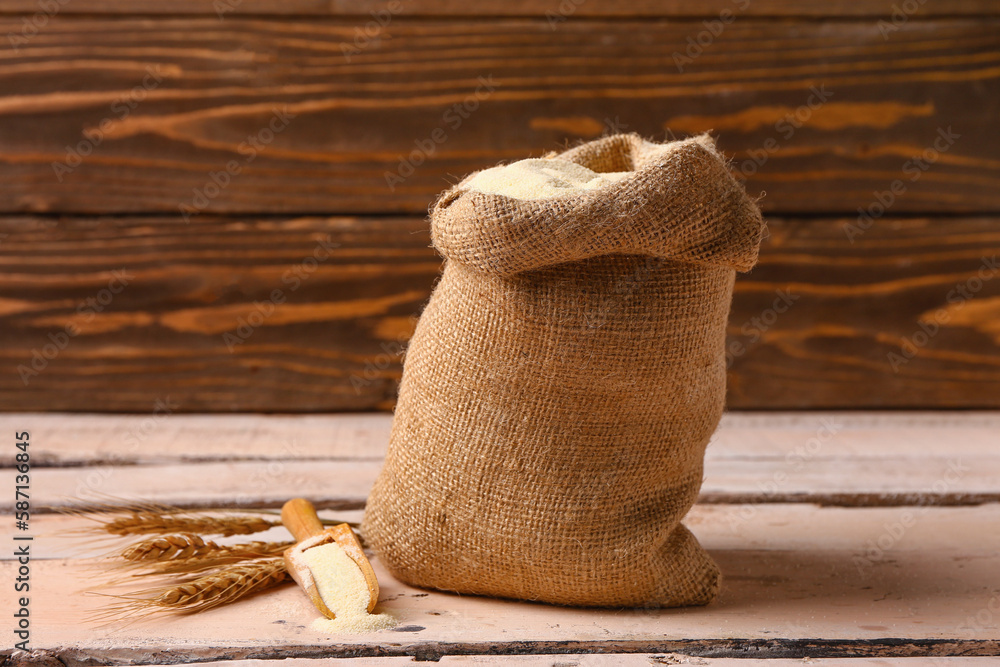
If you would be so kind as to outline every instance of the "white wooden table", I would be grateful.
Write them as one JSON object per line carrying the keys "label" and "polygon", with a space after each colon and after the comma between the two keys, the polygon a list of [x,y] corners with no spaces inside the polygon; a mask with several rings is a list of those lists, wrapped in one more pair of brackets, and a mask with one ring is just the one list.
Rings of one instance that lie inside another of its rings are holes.
{"label": "white wooden table", "polygon": [[[802,664],[895,665],[1000,666],[1000,415],[993,413],[880,414],[876,413],[728,414],[709,449],[702,498],[685,521],[720,564],[725,580],[720,598],[708,607],[652,611],[573,609],[423,591],[398,583],[374,560],[382,588],[381,607],[401,619],[397,629],[366,635],[329,637],[308,628],[316,613],[294,585],[196,616],[170,616],[128,625],[102,625],[89,619],[103,600],[82,593],[92,585],[96,557],[110,548],[69,534],[87,521],[51,512],[32,516],[31,654],[13,653],[5,640],[5,661],[13,664],[80,665],[167,664],[219,661],[312,667],[354,659],[357,664],[399,665],[428,658],[450,664],[497,662],[513,665],[696,664],[745,666]],[[391,418],[384,415],[296,416],[117,416],[8,414],[0,416],[5,434],[28,430],[31,437],[33,507],[72,505],[80,500],[116,498],[154,500],[193,508],[214,507],[273,508],[295,495],[310,497],[330,517],[358,519],[384,453]],[[12,436],[1,451],[0,509],[11,518],[14,482]],[[4,548],[0,589],[8,628],[15,602],[13,549]],[[278,528],[261,538],[285,539]]]}

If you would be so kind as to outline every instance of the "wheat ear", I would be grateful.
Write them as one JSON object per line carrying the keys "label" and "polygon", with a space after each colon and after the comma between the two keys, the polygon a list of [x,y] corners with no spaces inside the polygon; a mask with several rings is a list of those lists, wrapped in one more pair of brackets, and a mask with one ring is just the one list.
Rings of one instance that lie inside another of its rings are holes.
{"label": "wheat ear", "polygon": [[133,512],[125,516],[121,516],[102,523],[101,528],[108,533],[121,536],[156,533],[196,533],[226,536],[250,534],[265,531],[273,527],[280,525],[280,521],[274,521],[257,517],[225,516],[221,517],[200,515],[183,516],[169,514],[165,515],[152,512]]}
{"label": "wheat ear", "polygon": [[198,577],[184,583],[141,591],[130,596],[120,596],[124,601],[116,605],[117,609],[108,611],[121,617],[159,611],[170,611],[180,613],[191,613],[203,611],[241,599],[273,587],[289,579],[284,561],[280,558],[271,558],[224,566],[206,575]]}
{"label": "wheat ear", "polygon": [[278,556],[294,542],[268,542],[258,541],[233,545],[221,545],[192,533],[179,533],[160,536],[140,541],[120,551],[120,557],[133,564],[167,563],[197,559],[205,559],[215,561],[235,561],[253,558]]}

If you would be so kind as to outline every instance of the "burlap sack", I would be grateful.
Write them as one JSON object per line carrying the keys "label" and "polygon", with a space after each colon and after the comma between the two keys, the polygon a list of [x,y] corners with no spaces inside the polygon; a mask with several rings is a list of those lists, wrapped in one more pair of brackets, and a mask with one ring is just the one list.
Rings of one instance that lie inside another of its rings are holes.
{"label": "burlap sack", "polygon": [[735,274],[755,264],[763,223],[759,212],[707,137],[656,145],[630,134],[596,140],[555,156],[601,172],[629,172],[625,177],[598,189],[532,201],[468,190],[469,177],[443,196],[432,210],[432,241],[447,263],[408,348],[386,462],[368,500],[362,533],[394,576],[413,585],[457,592],[587,606],[677,606],[709,603],[717,593],[721,573],[680,520],[696,499],[702,479],[704,449],[722,414],[725,388],[724,337]]}

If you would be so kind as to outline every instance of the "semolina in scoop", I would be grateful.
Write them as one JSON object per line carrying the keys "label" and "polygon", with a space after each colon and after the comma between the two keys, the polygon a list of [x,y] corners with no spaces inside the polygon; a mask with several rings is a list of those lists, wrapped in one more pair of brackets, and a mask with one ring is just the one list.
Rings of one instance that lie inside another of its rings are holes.
{"label": "semolina in scoop", "polygon": [[287,501],[282,509],[282,521],[298,542],[283,553],[289,573],[310,598],[314,605],[326,618],[333,619],[337,617],[336,609],[342,606],[341,594],[351,588],[342,582],[358,579],[347,564],[348,558],[359,569],[368,593],[367,605],[362,604],[358,612],[371,612],[379,599],[379,587],[375,574],[356,536],[348,524],[340,524],[326,529],[318,518],[314,506],[307,500],[299,498]]}

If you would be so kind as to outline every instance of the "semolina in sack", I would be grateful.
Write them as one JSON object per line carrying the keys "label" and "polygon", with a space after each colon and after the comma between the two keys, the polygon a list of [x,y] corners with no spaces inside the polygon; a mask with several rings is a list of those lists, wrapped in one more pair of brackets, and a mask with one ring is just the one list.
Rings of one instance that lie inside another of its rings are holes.
{"label": "semolina in sack", "polygon": [[471,175],[441,197],[431,213],[433,246],[446,258],[444,270],[408,347],[387,457],[369,499],[363,525],[364,536],[388,569],[400,580],[419,587],[569,605],[667,607],[710,603],[719,589],[720,570],[681,521],[697,497],[702,480],[704,450],[722,415],[725,392],[725,332],[735,275],[754,266],[763,229],[761,214],[707,136],[660,144],[625,134],[602,138],[558,154],[497,167]]}

